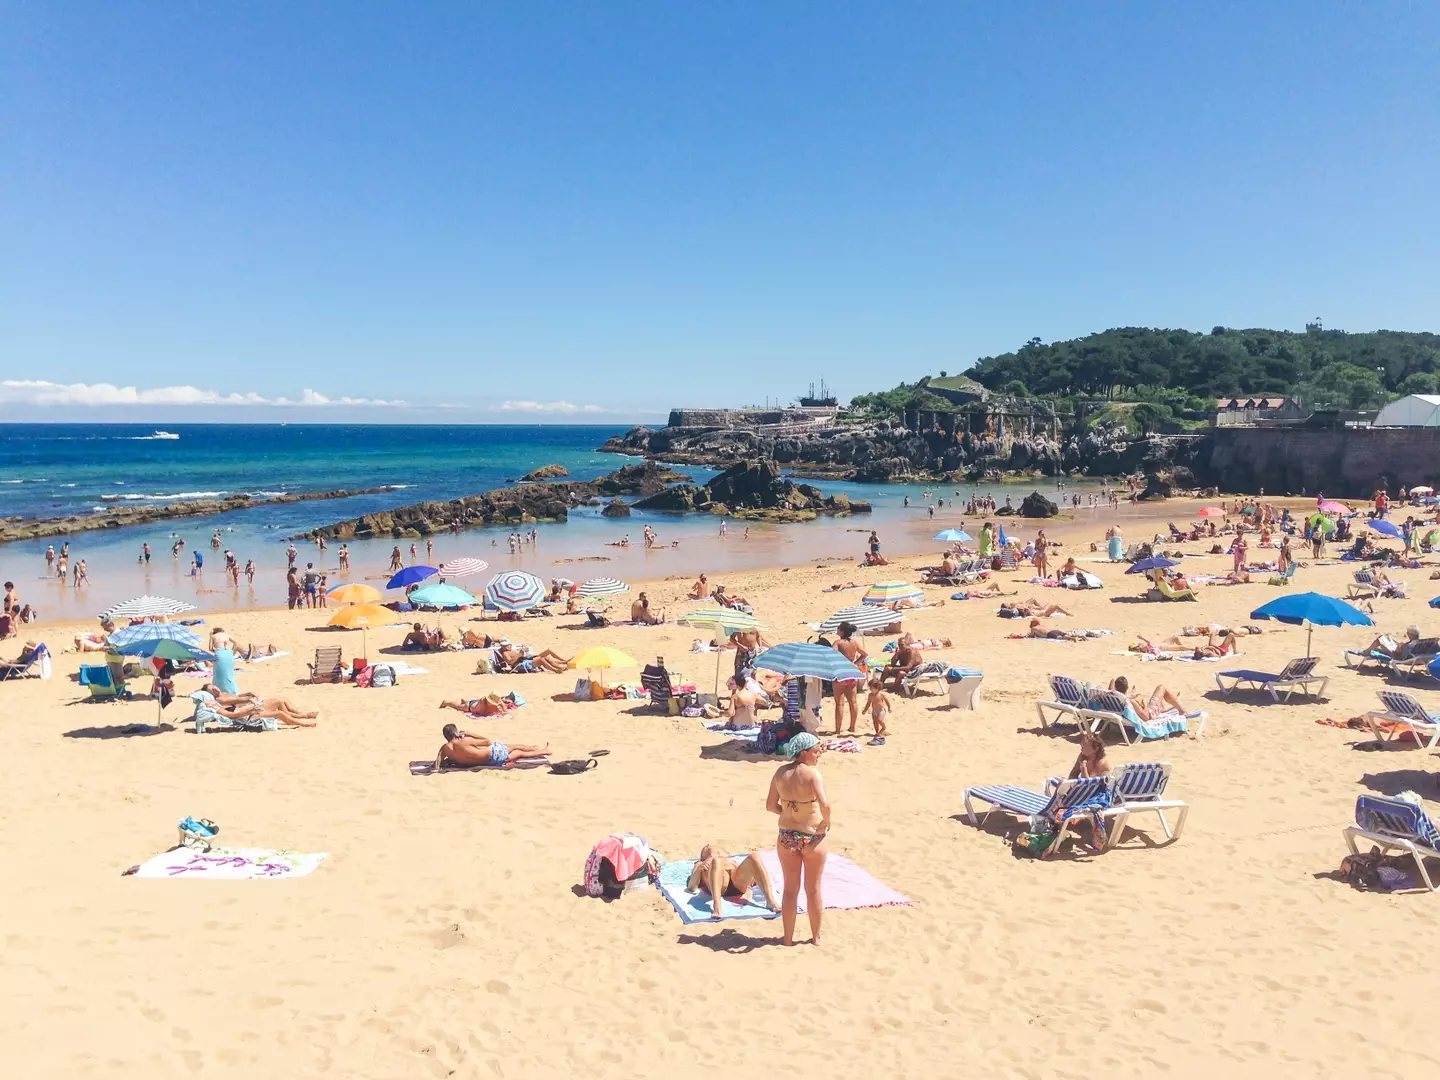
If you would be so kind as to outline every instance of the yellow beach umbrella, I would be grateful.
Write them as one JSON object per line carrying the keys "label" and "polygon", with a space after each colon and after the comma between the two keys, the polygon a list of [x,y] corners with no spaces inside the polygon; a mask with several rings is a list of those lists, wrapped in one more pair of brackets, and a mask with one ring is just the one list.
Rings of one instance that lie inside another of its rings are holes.
{"label": "yellow beach umbrella", "polygon": [[348,604],[374,604],[382,599],[382,593],[373,587],[362,583],[350,583],[336,587],[328,592],[329,598],[338,602]]}
{"label": "yellow beach umbrella", "polygon": [[[589,670],[632,667],[638,667],[638,661],[618,649],[605,646],[594,646],[582,650],[569,661],[568,668],[576,670]],[[605,685],[601,679],[600,686]]]}
{"label": "yellow beach umbrella", "polygon": [[339,609],[328,621],[326,625],[362,630],[362,648],[368,655],[368,628],[386,625],[396,617],[394,612],[372,603],[350,605]]}

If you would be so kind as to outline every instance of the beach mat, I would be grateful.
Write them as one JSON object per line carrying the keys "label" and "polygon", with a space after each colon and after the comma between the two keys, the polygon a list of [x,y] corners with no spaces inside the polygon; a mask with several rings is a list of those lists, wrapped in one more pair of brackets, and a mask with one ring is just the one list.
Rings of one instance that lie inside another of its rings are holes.
{"label": "beach mat", "polygon": [[737,729],[726,729],[723,721],[714,723],[708,723],[704,725],[707,730],[731,738],[751,742],[757,741],[761,728],[757,725],[749,728]]}
{"label": "beach mat", "polygon": [[[721,920],[713,920],[711,899],[706,893],[688,893],[685,889],[696,860],[683,860],[663,864],[657,884],[661,892],[674,907],[684,923],[707,923],[732,919],[775,918],[777,914],[769,911],[758,887],[751,890],[752,905],[741,905],[729,900],[722,900]],[[832,853],[827,860],[823,882],[824,910],[842,910],[910,904],[910,900],[878,880],[843,855]],[[771,878],[778,899],[783,878],[777,853],[768,850],[758,853]],[[804,891],[801,892],[798,911],[806,912]],[[743,855],[730,856],[738,861]]]}
{"label": "beach mat", "polygon": [[246,661],[241,658],[242,662],[256,663],[265,662],[290,655],[288,651],[281,650],[274,653],[258,656]]}
{"label": "beach mat", "polygon": [[[441,773],[495,770],[503,770],[506,766],[489,764],[469,766],[448,765],[437,770],[433,758],[422,761],[410,761],[409,768],[411,775],[423,776]],[[528,769],[542,767],[548,767],[550,763],[548,758],[528,759],[517,761],[511,769]]]}
{"label": "beach mat", "polygon": [[139,878],[233,880],[261,878],[294,878],[309,875],[328,857],[328,853],[303,853],[274,849],[252,848],[212,848],[209,852],[183,847],[178,847],[153,857],[140,865],[133,875]]}

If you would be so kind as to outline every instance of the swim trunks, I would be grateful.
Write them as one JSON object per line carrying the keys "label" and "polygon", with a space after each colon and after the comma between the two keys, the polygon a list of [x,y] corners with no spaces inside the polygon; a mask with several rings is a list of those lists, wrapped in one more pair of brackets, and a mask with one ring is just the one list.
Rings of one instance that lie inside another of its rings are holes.
{"label": "swim trunks", "polygon": [[504,765],[509,759],[510,752],[508,746],[498,741],[492,741],[490,744],[490,765]]}

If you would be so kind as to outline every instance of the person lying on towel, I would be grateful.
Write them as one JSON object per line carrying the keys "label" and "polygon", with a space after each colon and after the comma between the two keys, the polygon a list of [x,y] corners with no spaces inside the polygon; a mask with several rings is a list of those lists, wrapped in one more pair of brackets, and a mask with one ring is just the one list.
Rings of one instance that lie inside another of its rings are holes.
{"label": "person lying on towel", "polygon": [[460,731],[455,724],[446,724],[442,731],[445,742],[436,755],[435,768],[441,769],[448,765],[464,767],[490,765],[510,768],[520,761],[545,757],[548,753],[548,747],[536,747],[517,744],[512,746],[480,736],[471,735]]}
{"label": "person lying on towel", "polygon": [[751,903],[750,892],[756,883],[761,887],[768,909],[773,912],[780,911],[766,867],[753,850],[737,861],[717,852],[717,845],[707,843],[702,849],[686,886],[687,891],[708,894],[712,899],[712,919],[722,918],[721,905],[712,898],[718,896],[743,906]]}

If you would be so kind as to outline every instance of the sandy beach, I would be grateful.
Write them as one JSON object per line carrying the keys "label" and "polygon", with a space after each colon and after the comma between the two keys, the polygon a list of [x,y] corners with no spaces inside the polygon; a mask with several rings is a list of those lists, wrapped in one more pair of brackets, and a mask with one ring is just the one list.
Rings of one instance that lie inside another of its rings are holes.
{"label": "sandy beach", "polygon": [[[570,702],[576,675],[477,676],[472,651],[406,656],[430,671],[389,689],[294,685],[318,645],[360,650],[360,634],[317,631],[324,613],[278,609],[206,615],[240,642],[273,643],[290,655],[240,668],[240,688],[320,710],[319,727],[255,735],[192,735],[185,698],[168,709],[172,732],[120,737],[120,727],[154,720],[154,701],[79,705],[78,655],[56,655],[54,678],[0,685],[8,738],[0,787],[0,908],[5,914],[0,1041],[14,1076],[630,1077],[787,1070],[835,1076],[1201,1076],[1417,1076],[1438,1062],[1426,1036],[1433,975],[1421,949],[1437,902],[1427,894],[1365,895],[1334,879],[1357,794],[1417,791],[1437,815],[1434,754],[1410,747],[1359,753],[1370,734],[1316,724],[1376,709],[1383,678],[1342,669],[1341,650],[1369,642],[1375,628],[1316,629],[1327,700],[1276,705],[1255,694],[1218,699],[1213,675],[1234,666],[1276,671],[1307,648],[1302,628],[1243,639],[1238,663],[1147,662],[1115,651],[1195,622],[1239,623],[1282,590],[1265,584],[1202,587],[1198,603],[1139,603],[1140,581],[1088,550],[1100,531],[1088,524],[1066,531],[1067,549],[1106,584],[1083,594],[1029,585],[1030,571],[994,575],[1004,587],[1070,607],[1056,625],[1114,630],[1089,642],[1009,640],[1024,624],[995,617],[995,600],[950,601],[951,588],[925,588],[936,607],[909,616],[912,632],[955,642],[935,654],[985,672],[980,710],[950,710],[942,693],[897,700],[888,744],[821,758],[835,813],[831,846],[914,903],[827,913],[823,947],[780,948],[778,919],[686,925],[654,889],[605,904],[578,889],[589,848],[612,830],[636,831],[671,859],[693,858],[708,840],[734,850],[774,848],[776,826],[763,801],[776,759],[748,756],[696,719],[655,715],[634,701]],[[964,821],[962,790],[982,783],[1040,784],[1073,764],[1073,728],[1038,730],[1035,706],[1052,672],[1100,683],[1122,673],[1144,692],[1161,682],[1211,717],[1203,735],[1110,748],[1112,762],[1170,761],[1170,793],[1192,807],[1183,838],[1169,845],[1149,815],[1112,852],[1035,861],[1014,858],[999,814],[982,830]],[[462,721],[472,730],[513,743],[549,743],[560,759],[611,751],[580,777],[519,770],[410,776],[406,763],[434,756],[446,720],[439,701],[517,690],[530,704],[505,717]],[[124,878],[122,872],[174,844],[175,822],[191,814],[220,822],[225,844],[330,853],[313,875],[290,881],[199,882]],[[804,640],[814,623],[863,594],[821,591],[835,582],[913,579],[933,553],[868,570],[846,561],[726,575],[730,591],[749,597],[773,641]],[[716,657],[689,651],[698,632],[686,626],[583,628],[579,617],[472,623],[470,612],[439,616],[442,627],[487,629],[566,654],[607,643],[711,686]],[[1377,630],[1436,632],[1428,568],[1392,574],[1409,584],[1409,599],[1375,600]],[[1302,566],[1291,588],[1344,596],[1352,566]],[[59,649],[94,622],[45,622],[0,647],[7,660],[28,637]],[[683,611],[689,575],[643,584],[655,606]],[[372,659],[402,639],[399,628],[369,632]],[[1186,560],[1186,571],[1225,573],[1228,555]],[[1159,516],[1186,521],[1194,506],[1173,502]],[[1440,696],[1422,686],[1411,691],[1432,709]]]}

